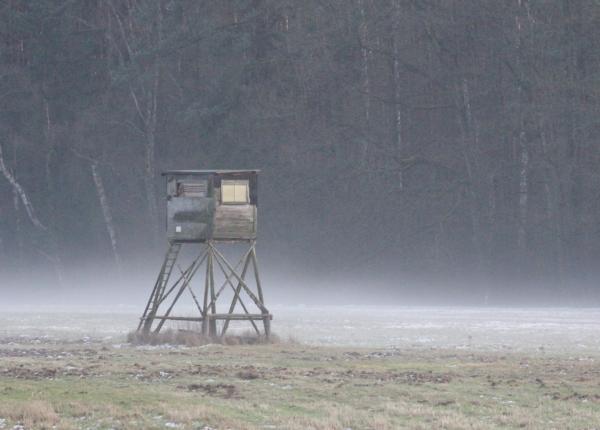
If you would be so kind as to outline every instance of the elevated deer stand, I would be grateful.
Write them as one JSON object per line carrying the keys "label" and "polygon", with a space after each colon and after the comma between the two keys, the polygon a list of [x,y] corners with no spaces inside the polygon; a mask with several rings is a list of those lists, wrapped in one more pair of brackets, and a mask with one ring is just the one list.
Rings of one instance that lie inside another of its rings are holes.
{"label": "elevated deer stand", "polygon": [[[256,321],[263,321],[263,335],[269,338],[271,315],[265,306],[256,257],[255,249],[257,229],[258,187],[258,170],[175,170],[162,173],[166,180],[166,231],[169,242],[169,247],[157,279],[140,320],[138,331],[144,334],[159,333],[167,321],[184,321],[201,324],[202,334],[213,337],[225,335],[232,320],[249,321],[257,334],[262,335]],[[184,270],[178,266],[179,274],[174,282],[169,284],[183,244],[200,247],[201,251]],[[235,266],[229,263],[226,258],[216,247],[215,244],[243,244],[245,251]],[[197,311],[194,316],[176,315],[176,305],[184,296],[190,296]],[[232,288],[233,297],[227,313],[217,313],[218,299],[227,288]],[[192,279],[201,277],[197,273],[204,274],[202,295],[198,296],[192,288]],[[224,320],[220,334],[217,329],[218,320]],[[249,268],[254,272],[254,283],[248,277]],[[214,283],[223,277],[223,283],[216,289]],[[238,302],[244,313],[235,312]],[[253,308],[255,313],[251,313],[246,304]],[[254,303],[243,302],[248,298]],[[253,293],[251,285],[256,289]],[[201,304],[198,297],[202,297]]]}
{"label": "elevated deer stand", "polygon": [[[250,241],[250,246],[243,254],[236,265],[232,266],[216,247],[214,241],[208,241],[202,244],[202,251],[185,270],[181,270],[176,280],[169,287],[169,281],[182,247],[181,242],[171,242],[152,292],[139,323],[138,330],[144,334],[159,333],[166,321],[182,321],[201,323],[203,335],[213,337],[224,336],[233,320],[249,321],[258,336],[270,337],[270,323],[272,316],[265,307],[255,251],[255,241]],[[181,316],[173,315],[173,308],[187,291],[193,301],[198,312],[198,316]],[[233,297],[227,313],[217,313],[217,301],[227,286],[233,290]],[[202,304],[198,301],[198,296],[192,289],[191,282],[198,272],[204,273],[204,287]],[[261,313],[250,313],[242,298],[244,296],[249,297]],[[215,263],[226,280],[215,290]],[[254,274],[254,282],[247,281],[247,277],[250,267]],[[221,332],[217,333],[217,320],[224,320]],[[245,313],[234,313],[238,303]],[[262,333],[255,321],[262,321],[263,329]],[[256,294],[249,288],[251,283],[255,284]]]}

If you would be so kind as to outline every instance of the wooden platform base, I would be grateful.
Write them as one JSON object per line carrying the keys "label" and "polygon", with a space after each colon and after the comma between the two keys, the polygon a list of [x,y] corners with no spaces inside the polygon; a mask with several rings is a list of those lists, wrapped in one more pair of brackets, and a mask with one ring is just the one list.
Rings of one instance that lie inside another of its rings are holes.
{"label": "wooden platform base", "polygon": [[[250,241],[250,246],[235,266],[231,265],[219,250],[217,250],[213,242],[209,240],[201,253],[181,274],[176,281],[170,284],[170,278],[183,243],[171,243],[167,252],[158,277],[139,323],[137,330],[145,334],[160,332],[166,321],[184,321],[201,323],[203,334],[213,337],[222,336],[227,332],[230,321],[248,321],[252,326],[258,335],[270,336],[270,323],[272,317],[265,305],[258,269],[255,250],[255,241]],[[198,311],[199,316],[178,316],[171,313],[185,291],[189,292]],[[228,313],[216,313],[216,304],[220,295],[227,287],[231,288],[234,294]],[[201,266],[205,266],[204,275],[204,288],[202,305],[190,284]],[[219,289],[215,289],[215,261],[225,280]],[[241,297],[244,296],[250,299],[260,313],[251,313]],[[247,279],[249,269],[253,270],[256,289],[256,293],[250,288]],[[217,333],[217,320],[224,321],[221,331]],[[255,322],[255,321],[263,321],[263,334]],[[245,313],[234,313],[238,303]],[[242,267],[241,272],[237,272],[237,267]]]}

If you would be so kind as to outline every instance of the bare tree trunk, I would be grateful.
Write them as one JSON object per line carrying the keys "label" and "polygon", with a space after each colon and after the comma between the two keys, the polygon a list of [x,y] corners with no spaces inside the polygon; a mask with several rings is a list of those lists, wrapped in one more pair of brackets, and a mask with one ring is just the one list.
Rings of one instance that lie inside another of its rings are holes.
{"label": "bare tree trunk", "polygon": [[[562,241],[562,227],[560,221],[560,209],[559,205],[560,191],[558,175],[554,166],[545,166],[542,170],[544,173],[544,191],[546,202],[546,206],[547,216],[550,222],[553,238],[556,275],[558,279],[559,285],[563,285],[565,274],[565,268],[564,253]],[[539,123],[539,127],[541,139],[542,154],[546,159],[548,152],[547,134],[545,128],[545,121],[540,119]]]}
{"label": "bare tree trunk", "polygon": [[[158,95],[161,78],[160,55],[159,51],[163,38],[163,17],[161,0],[155,0],[156,28],[156,34],[152,33],[148,37],[155,53],[153,58],[151,82],[140,82],[139,87],[132,82],[129,83],[130,95],[141,125],[139,129],[145,136],[144,149],[144,186],[154,244],[158,244],[159,220],[156,192],[154,183],[156,174],[156,139],[158,104]],[[140,37],[133,29],[131,10],[127,16],[129,21],[125,24],[113,4],[109,2],[110,9],[116,21],[118,30],[125,48],[127,56],[130,60],[137,56],[133,49],[135,38]],[[119,53],[120,57],[124,58],[123,54]]]}
{"label": "bare tree trunk", "polygon": [[13,204],[15,212],[15,239],[17,244],[17,248],[18,258],[21,259],[23,255],[23,244],[21,220],[20,199],[18,192],[13,188]]}
{"label": "bare tree trunk", "polygon": [[[19,195],[13,187],[13,204],[15,212],[15,239],[17,246],[17,258],[22,261],[24,254],[24,246],[22,234],[22,223],[20,205],[20,199]],[[17,147],[18,146],[14,145],[13,156],[13,177],[18,181],[16,170],[18,165],[17,160]]]}
{"label": "bare tree trunk", "polygon": [[[50,198],[47,205],[47,215],[49,222],[49,227],[47,231],[49,240],[49,248],[47,252],[39,249],[37,250],[53,264],[58,283],[61,288],[64,284],[64,269],[60,255],[59,248],[59,241],[55,233],[56,221],[58,219],[54,199]],[[46,127],[45,136],[49,147],[46,156],[45,172],[46,176],[47,195],[52,197],[55,193],[52,168],[53,157],[56,156],[56,143],[54,137],[52,118],[50,112],[50,106],[47,98],[44,98],[44,111],[46,119]],[[45,84],[42,83],[41,93],[44,93],[43,88]]]}
{"label": "bare tree trunk", "polygon": [[[32,224],[41,231],[48,234],[53,245],[56,243],[50,231],[37,217],[32,204],[26,192],[7,167],[4,158],[1,143],[0,145],[0,172],[13,188],[13,192],[15,196],[18,196],[17,201],[20,200],[24,207],[28,217]],[[53,264],[59,285],[63,285],[64,276],[63,275],[62,264],[60,258],[57,253],[49,254],[39,247],[37,251],[50,261]]]}
{"label": "bare tree trunk", "polygon": [[369,34],[367,21],[365,0],[358,0],[360,15],[359,35],[361,43],[362,77],[362,86],[364,94],[364,114],[366,123],[369,124],[370,120],[370,104],[371,100],[370,93],[369,59],[368,40]]}
{"label": "bare tree trunk", "polygon": [[113,221],[111,209],[107,199],[102,177],[98,170],[98,166],[96,162],[92,162],[91,165],[91,170],[93,179],[96,189],[101,207],[106,228],[108,233],[115,263],[120,274],[122,267],[122,262],[118,250],[116,234]]}
{"label": "bare tree trunk", "polygon": [[[158,106],[158,95],[161,76],[161,72],[159,50],[163,37],[163,20],[162,9],[160,0],[157,0],[156,5],[157,29],[156,33],[155,48],[156,53],[154,57],[152,80],[146,88],[142,85],[143,106],[134,88],[130,85],[130,93],[139,117],[143,126],[143,130],[146,138],[145,147],[145,158],[144,181],[147,203],[152,229],[152,236],[155,244],[158,244],[159,221],[156,192],[154,183],[156,174],[156,160],[155,156],[156,150],[156,137]],[[131,55],[129,44],[126,44],[127,48]],[[122,36],[126,41],[126,35]]]}
{"label": "bare tree trunk", "polygon": [[519,175],[518,220],[517,237],[517,248],[519,252],[521,262],[526,263],[525,258],[527,254],[527,232],[529,205],[529,172],[530,168],[529,164],[530,158],[525,129],[525,98],[524,89],[521,82],[523,81],[523,26],[522,13],[529,17],[529,11],[525,0],[517,0],[519,10],[515,18],[517,33],[517,69],[520,77],[517,84],[518,100],[518,149],[519,153],[518,157]]}
{"label": "bare tree trunk", "polygon": [[[463,158],[466,170],[468,182],[467,188],[470,204],[469,204],[472,226],[473,235],[472,240],[475,246],[476,253],[480,256],[481,254],[481,248],[479,230],[480,232],[480,223],[478,211],[476,206],[477,198],[474,186],[476,180],[474,176],[474,169],[469,140],[469,131],[465,123],[461,128],[462,139],[463,149],[462,147]],[[466,105],[464,105],[462,109],[466,109]]]}
{"label": "bare tree trunk", "polygon": [[6,250],[5,243],[2,234],[2,229],[0,229],[0,261],[4,261],[5,260],[7,255]]}
{"label": "bare tree trunk", "polygon": [[[494,244],[495,233],[497,226],[497,200],[495,178],[495,174],[489,174],[487,177],[487,185],[488,195],[487,204],[488,216],[487,220],[488,226],[487,230],[488,232],[488,237],[486,242],[488,255],[487,257],[489,262],[494,260],[496,250]],[[492,290],[491,284],[489,281],[485,287],[484,305],[488,306]],[[487,268],[491,281],[494,277],[494,265],[490,263]]]}
{"label": "bare tree trunk", "polygon": [[7,167],[3,155],[2,146],[0,143],[0,172],[2,174],[12,187],[14,192],[17,194],[23,205],[30,220],[34,226],[43,231],[47,230],[46,226],[41,223],[37,217],[34,209],[28,196],[26,192],[23,188],[17,181]]}
{"label": "bare tree trunk", "polygon": [[[568,96],[561,113],[564,120],[563,136],[560,141],[557,160],[559,183],[559,208],[560,240],[562,248],[563,270],[567,273],[581,273],[579,262],[585,253],[583,237],[590,234],[581,230],[583,223],[581,217],[580,205],[574,197],[581,191],[579,181],[581,156],[589,156],[589,152],[582,152],[580,146],[584,141],[582,134],[584,127],[576,110],[587,108],[586,101],[581,98],[581,88]],[[562,9],[564,26],[563,36],[568,42],[566,53],[564,74],[567,88],[578,88],[582,81],[582,66],[579,62],[579,37],[577,28],[578,16],[581,12],[577,3],[564,0]],[[570,297],[568,288],[564,284],[561,292],[566,298]]]}
{"label": "bare tree trunk", "polygon": [[[402,134],[403,130],[401,104],[401,87],[400,64],[400,13],[401,13],[399,0],[394,0],[394,9],[393,32],[392,40],[393,46],[393,72],[394,94],[395,121],[394,122],[395,146],[395,155],[401,157],[404,149]],[[403,177],[402,170],[398,169],[398,185],[399,189],[403,190]]]}
{"label": "bare tree trunk", "polygon": [[358,0],[358,5],[360,14],[359,33],[359,37],[361,45],[362,80],[362,88],[364,104],[364,108],[365,126],[366,134],[363,139],[362,158],[363,165],[365,165],[367,160],[369,149],[369,141],[370,137],[368,132],[370,124],[371,106],[371,95],[369,69],[369,57],[368,40],[369,34],[366,13],[366,7],[365,2],[369,0]]}
{"label": "bare tree trunk", "polygon": [[160,77],[160,60],[157,55],[155,59],[153,81],[148,103],[146,129],[146,150],[145,183],[150,215],[152,221],[153,233],[156,244],[158,240],[159,220],[155,187],[154,183],[156,170],[155,171],[156,160],[155,156],[156,148],[157,109],[157,105]]}
{"label": "bare tree trunk", "polygon": [[517,241],[517,245],[521,256],[525,256],[527,247],[527,231],[528,209],[529,198],[528,193],[529,186],[528,182],[529,164],[529,154],[524,134],[526,133],[521,129],[519,133],[519,148],[520,152],[519,159],[519,198],[518,203],[519,211],[519,217]]}
{"label": "bare tree trunk", "polygon": [[[459,95],[459,100],[458,109],[461,114],[460,119],[462,142],[462,150],[467,176],[467,191],[469,206],[469,215],[471,219],[472,233],[472,242],[474,249],[478,272],[484,274],[485,262],[483,233],[482,222],[483,216],[481,207],[479,203],[481,198],[485,194],[476,188],[476,184],[481,188],[484,184],[481,183],[481,177],[476,158],[479,144],[479,137],[472,110],[470,90],[467,80],[463,78],[462,82],[457,87],[457,92]],[[484,303],[488,303],[490,291],[488,284],[484,292]]]}

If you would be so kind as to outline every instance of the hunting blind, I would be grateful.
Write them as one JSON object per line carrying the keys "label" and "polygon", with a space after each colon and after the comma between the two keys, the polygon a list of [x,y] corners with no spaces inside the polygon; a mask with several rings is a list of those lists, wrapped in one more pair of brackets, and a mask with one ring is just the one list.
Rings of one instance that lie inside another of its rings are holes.
{"label": "hunting blind", "polygon": [[[177,170],[162,173],[166,180],[167,219],[166,226],[169,247],[138,327],[142,333],[158,333],[167,321],[184,321],[201,324],[202,333],[212,337],[225,334],[232,320],[249,321],[258,335],[262,334],[256,321],[262,321],[264,336],[269,336],[271,315],[265,306],[255,250],[257,231],[257,180],[258,170]],[[218,244],[244,243],[248,245],[236,265],[232,265],[216,246]],[[200,244],[201,251],[184,270],[176,264],[183,244]],[[197,312],[196,316],[174,315],[175,306],[184,294],[191,296]],[[229,289],[234,293],[227,312],[217,313],[217,302],[222,293]],[[202,266],[204,275],[202,295],[198,296],[192,286],[192,279]],[[224,280],[220,286],[215,285],[215,262]],[[244,300],[249,299],[258,311],[251,313]],[[171,283],[171,275],[176,266],[180,272]],[[238,304],[243,309],[244,313],[234,313]],[[219,333],[216,326],[219,320],[224,321]],[[250,283],[249,270],[254,272],[254,280]]]}

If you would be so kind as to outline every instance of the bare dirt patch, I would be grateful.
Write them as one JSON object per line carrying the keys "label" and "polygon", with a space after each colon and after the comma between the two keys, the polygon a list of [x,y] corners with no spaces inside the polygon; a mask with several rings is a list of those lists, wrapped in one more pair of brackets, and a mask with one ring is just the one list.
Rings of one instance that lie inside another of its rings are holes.
{"label": "bare dirt patch", "polygon": [[55,379],[59,377],[71,377],[86,378],[93,375],[92,369],[67,365],[63,367],[42,367],[38,368],[34,367],[28,367],[24,365],[18,365],[20,366],[15,366],[0,368],[0,376],[17,379],[30,380],[51,379]]}
{"label": "bare dirt patch", "polygon": [[0,348],[0,358],[14,358],[18,357],[27,358],[58,359],[62,359],[70,357],[92,357],[98,355],[98,351],[90,348],[80,349],[75,348],[68,350],[60,350],[49,348],[5,348]]}
{"label": "bare dirt patch", "polygon": [[190,384],[185,387],[188,391],[196,392],[200,391],[208,395],[213,396],[220,397],[228,399],[235,398],[240,398],[239,394],[235,385],[231,384]]}

